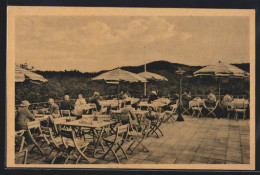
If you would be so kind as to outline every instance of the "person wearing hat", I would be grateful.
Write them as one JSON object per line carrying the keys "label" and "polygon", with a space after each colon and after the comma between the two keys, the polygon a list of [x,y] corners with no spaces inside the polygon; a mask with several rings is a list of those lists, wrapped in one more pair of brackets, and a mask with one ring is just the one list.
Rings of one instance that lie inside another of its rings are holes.
{"label": "person wearing hat", "polygon": [[100,96],[99,92],[94,92],[93,96],[91,98],[90,96],[89,102],[91,103],[95,103],[98,111],[100,111],[101,107],[99,100],[100,102]]}
{"label": "person wearing hat", "polygon": [[158,99],[157,92],[156,91],[152,91],[149,97],[148,103],[150,103],[155,100]]}
{"label": "person wearing hat", "polygon": [[19,107],[15,120],[15,129],[18,130],[24,129],[25,131],[27,128],[27,122],[33,121],[35,120],[35,116],[30,112],[28,108],[30,105],[29,101],[25,100],[19,105]]}

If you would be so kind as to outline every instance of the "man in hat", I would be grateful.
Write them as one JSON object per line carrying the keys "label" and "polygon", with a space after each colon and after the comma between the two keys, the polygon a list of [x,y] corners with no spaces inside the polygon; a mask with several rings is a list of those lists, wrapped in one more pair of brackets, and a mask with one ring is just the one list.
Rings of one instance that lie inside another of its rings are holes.
{"label": "man in hat", "polygon": [[34,121],[35,119],[34,115],[30,112],[28,108],[30,105],[29,101],[25,100],[20,104],[18,111],[17,110],[17,115],[15,119],[15,124],[16,130],[20,130],[22,129],[26,130],[27,128],[27,122]]}
{"label": "man in hat", "polygon": [[91,103],[95,103],[98,111],[100,111],[101,107],[100,102],[99,104],[100,98],[100,94],[98,92],[94,92],[93,96],[91,98],[90,96],[89,102]]}

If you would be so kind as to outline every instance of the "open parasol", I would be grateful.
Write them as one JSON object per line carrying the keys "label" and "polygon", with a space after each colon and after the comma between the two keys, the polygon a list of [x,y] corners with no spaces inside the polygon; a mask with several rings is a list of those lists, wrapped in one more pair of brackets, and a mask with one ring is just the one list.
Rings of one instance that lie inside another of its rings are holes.
{"label": "open parasol", "polygon": [[26,80],[38,81],[42,82],[46,82],[48,80],[46,79],[42,76],[31,71],[25,69],[17,65],[16,64],[15,71],[15,82],[24,82]]}
{"label": "open parasol", "polygon": [[[207,66],[195,72],[194,71],[194,76],[207,76],[216,77],[220,79],[222,77],[240,78],[246,77],[250,76],[248,75],[250,74],[237,67],[233,65],[225,63],[223,63],[219,61],[219,63],[212,65]],[[220,80],[219,82],[219,100],[220,98]]]}

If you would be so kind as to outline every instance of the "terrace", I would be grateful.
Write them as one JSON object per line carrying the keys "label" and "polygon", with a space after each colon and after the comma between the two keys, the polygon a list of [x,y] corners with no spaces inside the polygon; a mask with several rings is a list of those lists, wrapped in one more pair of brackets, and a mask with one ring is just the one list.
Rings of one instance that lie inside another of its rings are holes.
{"label": "terrace", "polygon": [[[250,132],[249,125],[249,120],[236,120],[224,118],[216,119],[218,118],[210,118],[202,117],[200,118],[184,115],[185,121],[172,123],[171,121],[162,124],[161,129],[164,134],[165,135],[158,138],[153,135],[146,138],[143,143],[149,150],[149,152],[144,152],[139,149],[131,155],[128,155],[129,159],[122,159],[121,164],[140,164],[138,163],[147,164],[249,164],[250,157],[249,132]],[[29,152],[27,164],[47,164],[51,162],[44,156],[40,155],[39,151],[35,149],[35,151]],[[109,156],[104,160],[100,158],[103,155],[98,153],[95,159],[89,156],[90,163],[95,164],[115,164],[117,163],[113,156]],[[43,147],[44,152],[49,152],[51,150],[47,145]],[[79,164],[86,164],[87,162],[82,159]],[[63,163],[60,159],[55,163]],[[28,145],[24,148],[29,148],[33,145]],[[52,153],[50,156],[51,159],[55,153]],[[75,163],[74,161],[70,161],[67,163]],[[126,148],[128,143],[127,141],[125,145]]]}

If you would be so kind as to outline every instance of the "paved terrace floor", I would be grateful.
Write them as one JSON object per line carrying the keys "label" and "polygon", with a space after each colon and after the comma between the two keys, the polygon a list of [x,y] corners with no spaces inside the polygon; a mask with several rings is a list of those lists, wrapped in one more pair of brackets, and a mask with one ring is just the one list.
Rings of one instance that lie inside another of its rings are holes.
{"label": "paved terrace floor", "polygon": [[[140,149],[132,155],[129,155],[129,160],[121,159],[121,163],[126,164],[249,164],[250,157],[249,134],[249,120],[241,120],[236,121],[232,119],[196,118],[192,118],[189,116],[184,116],[185,120],[184,122],[177,122],[173,124],[172,122],[165,123],[161,126],[164,136],[157,138],[153,135],[148,137],[143,143],[149,148],[150,152],[144,152]],[[28,163],[39,164],[48,164],[49,162],[37,152],[36,148],[35,151],[30,152],[28,156]],[[117,163],[113,156],[108,156],[105,161],[99,158],[89,158],[91,164],[113,164]],[[48,153],[49,149],[47,145],[43,149]],[[88,163],[83,160],[79,163],[81,164]],[[65,160],[60,160],[61,164]],[[69,161],[69,163],[74,163],[74,161]],[[51,157],[55,154],[53,153]]]}

